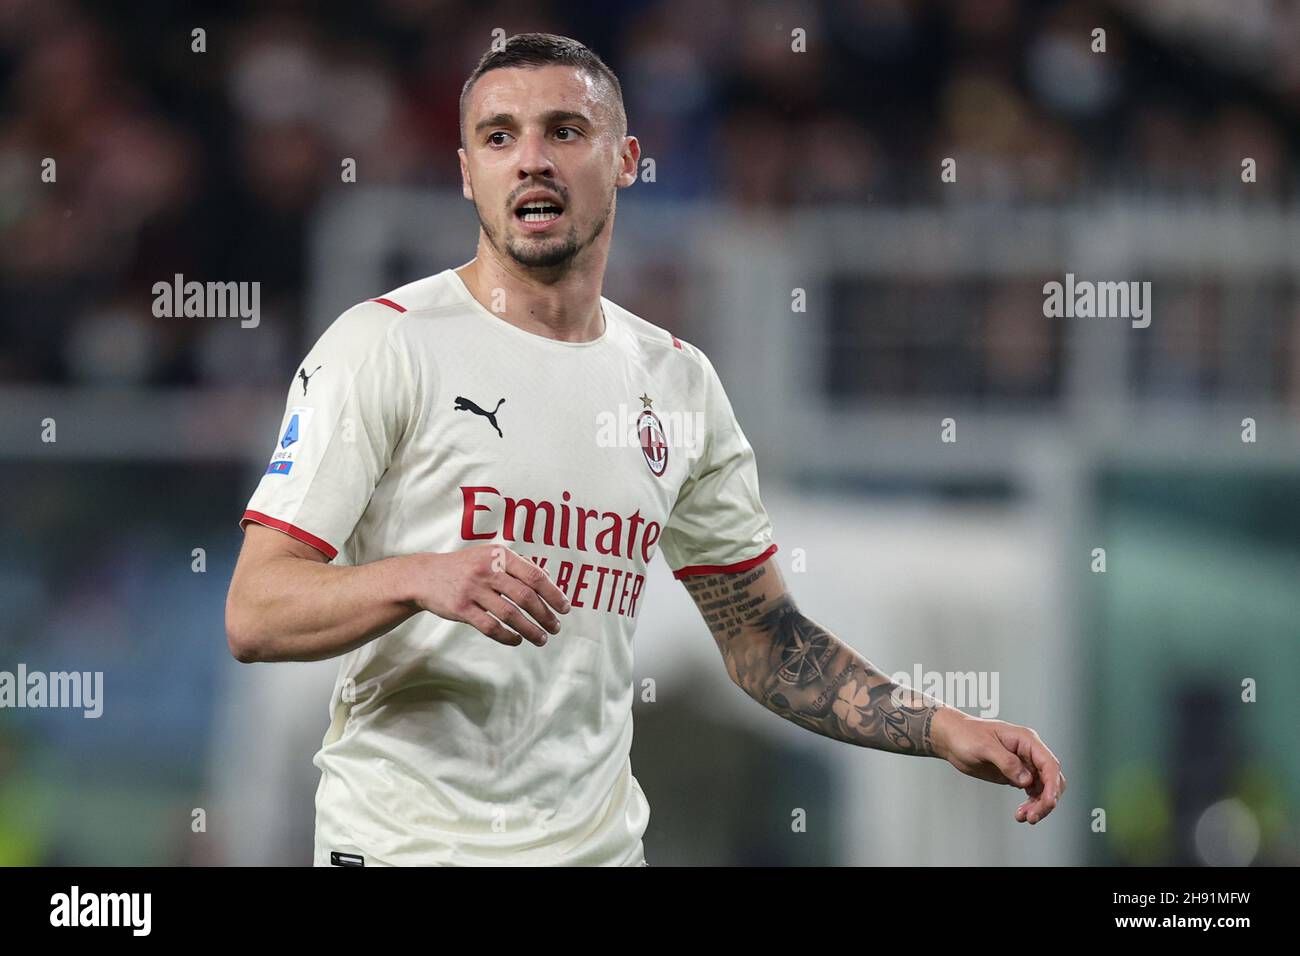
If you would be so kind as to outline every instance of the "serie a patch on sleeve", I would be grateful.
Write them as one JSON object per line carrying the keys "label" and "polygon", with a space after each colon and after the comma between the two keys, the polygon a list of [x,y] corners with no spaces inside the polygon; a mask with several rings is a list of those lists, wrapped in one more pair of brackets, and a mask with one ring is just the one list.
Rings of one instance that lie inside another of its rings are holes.
{"label": "serie a patch on sleeve", "polygon": [[288,422],[270,461],[266,474],[275,474],[286,475],[290,473],[298,450],[305,436],[314,409],[312,407],[296,406],[291,408]]}

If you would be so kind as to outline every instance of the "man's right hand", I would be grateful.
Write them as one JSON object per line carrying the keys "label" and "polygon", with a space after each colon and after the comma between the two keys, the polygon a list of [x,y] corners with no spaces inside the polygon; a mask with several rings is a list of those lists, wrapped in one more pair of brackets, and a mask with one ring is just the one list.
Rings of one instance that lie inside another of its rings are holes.
{"label": "man's right hand", "polygon": [[556,611],[567,615],[571,605],[563,593],[539,566],[503,545],[493,542],[447,553],[423,553],[411,556],[414,560],[413,605],[443,618],[463,622],[502,644],[517,646],[525,639],[540,647],[548,641],[548,633],[559,633],[560,626]]}

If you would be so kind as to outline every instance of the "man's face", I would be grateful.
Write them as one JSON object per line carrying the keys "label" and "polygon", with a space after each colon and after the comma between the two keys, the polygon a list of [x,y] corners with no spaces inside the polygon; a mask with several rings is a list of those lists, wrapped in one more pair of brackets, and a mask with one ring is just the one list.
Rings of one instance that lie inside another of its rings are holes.
{"label": "man's face", "polygon": [[[474,202],[483,231],[494,248],[526,268],[550,269],[570,263],[606,230],[613,209],[615,189],[635,181],[637,140],[620,136],[613,93],[580,70],[558,65],[533,68],[516,67],[493,70],[482,76],[472,88],[466,106],[466,148],[459,151],[464,195]],[[523,209],[529,199],[545,203],[548,208]]]}

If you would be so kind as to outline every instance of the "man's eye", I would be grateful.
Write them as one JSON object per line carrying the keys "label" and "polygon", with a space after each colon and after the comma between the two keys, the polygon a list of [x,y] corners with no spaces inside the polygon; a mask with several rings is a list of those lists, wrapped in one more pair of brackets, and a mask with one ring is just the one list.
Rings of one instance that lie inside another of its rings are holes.
{"label": "man's eye", "polygon": [[494,139],[496,137],[503,136],[507,136],[508,134],[502,131],[497,131],[489,134],[488,141],[493,145],[503,145],[503,143]]}
{"label": "man's eye", "polygon": [[557,135],[559,132],[568,131],[575,134],[579,133],[577,129],[572,127],[561,127],[557,129]]}

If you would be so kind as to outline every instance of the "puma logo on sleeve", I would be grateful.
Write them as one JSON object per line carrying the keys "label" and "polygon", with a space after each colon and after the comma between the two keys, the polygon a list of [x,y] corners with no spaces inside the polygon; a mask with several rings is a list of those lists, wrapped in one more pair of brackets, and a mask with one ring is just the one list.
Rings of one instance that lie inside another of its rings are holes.
{"label": "puma logo on sleeve", "polygon": [[304,396],[306,393],[310,377],[314,376],[319,371],[322,366],[318,365],[316,369],[309,376],[305,371],[305,367],[300,369],[298,375],[302,380]]}

